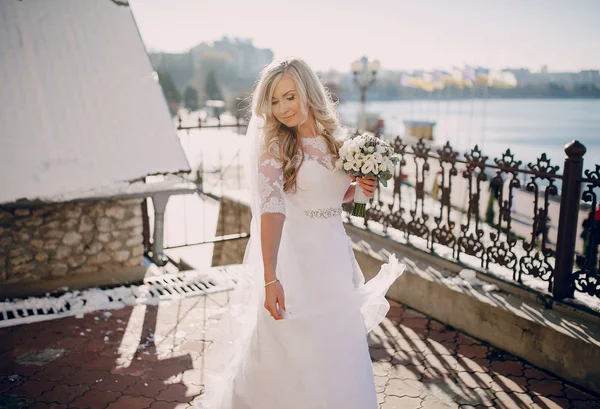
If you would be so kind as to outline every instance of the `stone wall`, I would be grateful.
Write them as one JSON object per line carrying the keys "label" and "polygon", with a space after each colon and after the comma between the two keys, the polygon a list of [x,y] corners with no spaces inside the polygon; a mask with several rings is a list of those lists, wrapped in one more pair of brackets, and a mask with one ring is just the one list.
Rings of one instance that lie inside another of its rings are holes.
{"label": "stone wall", "polygon": [[[90,277],[138,267],[142,264],[143,251],[142,236],[141,200],[130,200],[87,202],[45,205],[31,208],[18,208],[0,207],[0,287],[6,288],[44,281],[55,281],[67,285],[71,282],[92,282],[97,280],[81,280],[85,276]],[[43,285],[44,290],[49,290],[53,286]],[[120,279],[108,279],[112,284]]]}
{"label": "stone wall", "polygon": [[[222,197],[220,203],[219,218],[217,226],[216,236],[232,234],[237,234],[242,232],[246,233],[250,232],[251,212],[249,206],[236,200],[225,197]],[[215,243],[214,247],[212,263],[213,266],[219,266],[242,263],[248,239],[240,239]]]}

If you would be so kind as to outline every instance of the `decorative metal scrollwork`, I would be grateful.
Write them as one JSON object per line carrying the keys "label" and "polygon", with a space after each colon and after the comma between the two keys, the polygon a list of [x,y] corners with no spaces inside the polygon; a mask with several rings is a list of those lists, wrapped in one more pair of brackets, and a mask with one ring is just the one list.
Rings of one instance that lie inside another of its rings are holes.
{"label": "decorative metal scrollwork", "polygon": [[[497,201],[499,209],[497,224],[492,220],[487,221],[497,229],[489,234],[493,244],[487,248],[486,252],[487,256],[486,265],[487,269],[492,262],[513,270],[513,279],[516,279],[517,265],[517,257],[513,250],[517,242],[515,235],[511,232],[512,212],[513,206],[515,199],[515,190],[520,188],[521,184],[517,177],[521,161],[516,161],[509,148],[500,159],[495,159],[497,170],[490,183],[490,194],[489,205],[493,205],[493,201]],[[505,193],[503,187],[505,174],[508,179],[508,192]]]}
{"label": "decorative metal scrollwork", "polygon": [[584,181],[587,185],[582,195],[582,200],[587,203],[591,204],[588,216],[582,223],[583,230],[581,236],[584,242],[582,254],[576,257],[576,266],[578,269],[574,274],[574,285],[576,290],[592,296],[600,297],[600,262],[599,258],[600,234],[600,208],[598,204],[598,196],[596,189],[600,188],[600,165],[596,165],[593,171],[588,170],[584,171],[585,177]]}
{"label": "decorative metal scrollwork", "polygon": [[[551,290],[553,284],[552,279],[554,267],[549,261],[554,254],[554,251],[548,247],[549,237],[550,219],[548,215],[548,210],[550,203],[550,196],[558,196],[558,190],[555,184],[556,174],[559,168],[558,166],[553,166],[544,152],[535,164],[529,163],[528,167],[533,173],[531,178],[525,188],[534,195],[533,208],[533,219],[530,242],[524,241],[523,248],[528,254],[521,258],[520,267],[516,279],[521,282],[522,274],[530,275],[549,282],[548,289]],[[540,188],[544,186],[542,200],[540,204]]]}
{"label": "decorative metal scrollwork", "polygon": [[468,182],[468,192],[469,198],[466,223],[461,225],[461,235],[458,240],[458,258],[462,252],[480,258],[482,267],[484,264],[484,260],[485,248],[482,239],[484,235],[484,231],[481,227],[481,222],[479,212],[479,205],[481,193],[481,183],[488,180],[485,170],[488,157],[483,155],[477,144],[469,153],[465,154],[466,162],[466,168],[463,172],[463,176]]}
{"label": "decorative metal scrollwork", "polygon": [[434,184],[438,187],[440,203],[439,215],[434,218],[436,226],[432,231],[432,240],[431,247],[433,250],[433,244],[438,243],[454,249],[457,242],[457,238],[453,232],[456,223],[452,220],[452,207],[451,203],[452,185],[452,179],[458,175],[456,167],[456,162],[458,153],[453,150],[448,141],[443,147],[437,150],[441,170],[436,174]]}
{"label": "decorative metal scrollwork", "polygon": [[415,172],[415,196],[414,207],[409,212],[411,218],[406,227],[408,235],[413,235],[428,240],[430,232],[427,223],[429,216],[425,211],[425,181],[427,173],[430,169],[428,161],[430,148],[425,144],[422,137],[417,144],[412,147],[414,156]]}

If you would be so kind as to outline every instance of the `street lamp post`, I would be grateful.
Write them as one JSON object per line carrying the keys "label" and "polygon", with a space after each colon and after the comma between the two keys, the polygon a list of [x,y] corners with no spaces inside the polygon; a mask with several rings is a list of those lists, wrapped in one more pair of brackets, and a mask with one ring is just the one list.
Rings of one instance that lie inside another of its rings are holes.
{"label": "street lamp post", "polygon": [[359,87],[361,94],[361,104],[359,121],[357,130],[364,131],[366,127],[366,117],[365,113],[366,95],[366,91],[375,81],[376,74],[380,69],[380,62],[377,60],[373,60],[369,61],[367,57],[363,57],[355,61],[351,65],[351,69],[354,75],[354,81]]}

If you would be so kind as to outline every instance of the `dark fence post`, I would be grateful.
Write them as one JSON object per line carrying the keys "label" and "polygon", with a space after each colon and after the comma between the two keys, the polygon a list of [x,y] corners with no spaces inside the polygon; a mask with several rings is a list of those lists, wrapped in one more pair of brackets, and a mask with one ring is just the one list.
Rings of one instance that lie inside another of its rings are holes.
{"label": "dark fence post", "polygon": [[581,198],[581,184],[583,165],[583,157],[586,152],[585,146],[576,140],[565,145],[565,152],[567,156],[564,163],[560,209],[557,237],[555,269],[554,271],[553,294],[556,299],[573,298],[574,294],[573,277],[573,268],[575,253],[576,235],[578,223],[579,206]]}
{"label": "dark fence post", "polygon": [[142,214],[142,221],[143,231],[142,231],[144,251],[147,252],[151,250],[150,235],[150,229],[148,209],[148,201],[145,197],[141,204]]}

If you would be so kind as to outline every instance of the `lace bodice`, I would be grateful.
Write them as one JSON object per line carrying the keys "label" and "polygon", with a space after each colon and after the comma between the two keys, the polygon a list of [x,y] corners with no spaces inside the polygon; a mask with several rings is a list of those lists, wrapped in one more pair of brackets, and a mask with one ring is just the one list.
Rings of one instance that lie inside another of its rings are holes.
{"label": "lace bodice", "polygon": [[[260,157],[259,172],[259,176],[261,207],[261,213],[280,213],[286,215],[283,186],[284,182],[283,177],[283,164],[269,153],[265,148]],[[334,171],[336,157],[329,152],[325,138],[321,136],[315,137],[301,137],[304,154],[304,162],[313,161],[330,171]]]}

